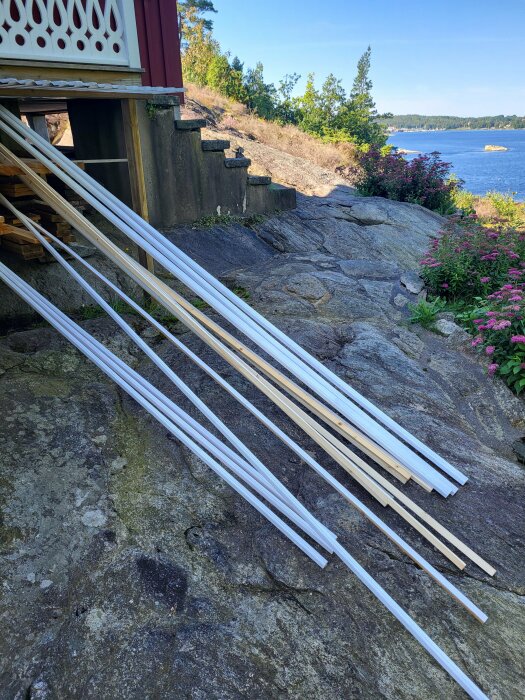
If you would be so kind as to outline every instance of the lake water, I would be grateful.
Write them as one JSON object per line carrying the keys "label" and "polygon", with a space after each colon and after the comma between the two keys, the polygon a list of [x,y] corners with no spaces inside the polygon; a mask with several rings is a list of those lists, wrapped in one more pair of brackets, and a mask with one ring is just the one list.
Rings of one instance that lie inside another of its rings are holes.
{"label": "lake water", "polygon": [[[482,195],[492,190],[508,193],[515,193],[516,200],[525,201],[525,129],[517,130],[432,131],[422,132],[396,132],[389,137],[388,143],[400,148],[426,153],[437,151],[441,153],[442,160],[452,163],[452,171],[466,182],[464,188],[474,193]],[[484,151],[484,146],[488,144],[506,146],[509,151],[492,152]],[[405,156],[408,160],[416,156],[411,154]]]}

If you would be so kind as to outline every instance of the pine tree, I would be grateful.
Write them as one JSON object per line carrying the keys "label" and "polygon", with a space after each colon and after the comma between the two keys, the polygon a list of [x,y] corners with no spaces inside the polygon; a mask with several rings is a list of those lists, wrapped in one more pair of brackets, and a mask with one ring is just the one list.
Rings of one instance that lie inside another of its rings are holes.
{"label": "pine tree", "polygon": [[357,65],[357,74],[354,80],[352,89],[350,95],[350,99],[354,100],[362,98],[366,99],[369,103],[372,109],[375,107],[371,94],[372,87],[373,85],[369,75],[371,64],[371,48],[369,45],[365,52],[360,58]]}
{"label": "pine tree", "polygon": [[342,119],[345,128],[352,136],[354,141],[359,144],[370,144],[380,147],[386,143],[386,135],[384,129],[377,121],[378,115],[371,92],[372,84],[369,74],[371,63],[371,47],[369,46],[358,62],[356,78],[355,77],[349,99],[343,110]]}
{"label": "pine tree", "polygon": [[179,39],[182,47],[186,49],[196,35],[201,37],[211,32],[213,25],[212,20],[204,17],[204,13],[217,12],[211,0],[180,0],[177,4],[178,11]]}
{"label": "pine tree", "polygon": [[216,12],[212,0],[179,0],[178,4],[179,36],[182,49],[182,63],[184,80],[201,86],[206,85],[208,72],[212,63],[220,57],[220,47],[218,42],[213,39],[211,32],[213,24],[211,20],[204,17],[206,12]]}
{"label": "pine tree", "polygon": [[218,53],[210,62],[206,75],[205,84],[222,94],[233,99],[244,103],[247,99],[247,93],[243,83],[243,72],[233,68],[233,62],[230,66],[228,54],[224,54]]}
{"label": "pine tree", "polygon": [[244,63],[240,60],[238,56],[235,56],[231,62],[231,66],[232,70],[239,72],[242,74],[243,72],[244,67]]}

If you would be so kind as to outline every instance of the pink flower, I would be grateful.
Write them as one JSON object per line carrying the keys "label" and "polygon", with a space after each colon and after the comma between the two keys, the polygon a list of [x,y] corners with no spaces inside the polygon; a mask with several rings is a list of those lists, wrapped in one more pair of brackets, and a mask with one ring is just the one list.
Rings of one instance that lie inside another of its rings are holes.
{"label": "pink flower", "polygon": [[444,289],[448,289],[449,287],[450,286],[446,283],[444,283],[440,286]]}
{"label": "pink flower", "polygon": [[492,325],[493,330],[501,330],[511,325],[511,322],[507,320],[502,320]]}
{"label": "pink flower", "polygon": [[480,337],[476,337],[471,343],[472,347],[476,347],[478,345],[482,342],[482,338]]}
{"label": "pink flower", "polygon": [[490,277],[489,276],[485,276],[481,278],[480,277],[480,282],[485,284],[486,283],[490,281]]}
{"label": "pink flower", "polygon": [[525,335],[516,335],[511,337],[511,342],[516,343],[525,343]]}
{"label": "pink flower", "polygon": [[500,366],[496,363],[491,363],[488,367],[488,372],[489,376],[493,376],[498,368]]}
{"label": "pink flower", "polygon": [[495,346],[487,346],[486,349],[486,353],[487,355],[491,355],[493,354],[495,350]]}

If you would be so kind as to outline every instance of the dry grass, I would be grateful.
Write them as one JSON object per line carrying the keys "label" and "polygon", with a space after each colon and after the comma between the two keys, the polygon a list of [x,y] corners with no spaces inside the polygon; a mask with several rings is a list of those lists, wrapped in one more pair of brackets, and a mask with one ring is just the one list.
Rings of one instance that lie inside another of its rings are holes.
{"label": "dry grass", "polygon": [[264,144],[314,163],[329,170],[334,170],[347,166],[355,160],[355,149],[353,145],[347,143],[337,144],[325,143],[292,125],[282,125],[261,119],[251,114],[229,117],[238,125],[233,128]]}
{"label": "dry grass", "polygon": [[199,105],[203,107],[216,127],[221,130],[228,131],[298,157],[302,158],[330,171],[340,171],[355,163],[356,151],[354,145],[347,143],[334,144],[323,142],[292,125],[282,125],[261,119],[251,113],[244,105],[230,100],[210,89],[187,84],[188,110],[199,114]]}
{"label": "dry grass", "polygon": [[192,84],[186,84],[186,93],[185,97],[189,104],[190,110],[192,101],[204,107],[208,110],[218,119],[227,114],[234,115],[248,114],[248,109],[243,105],[219,94],[213,90],[207,87],[202,87]]}

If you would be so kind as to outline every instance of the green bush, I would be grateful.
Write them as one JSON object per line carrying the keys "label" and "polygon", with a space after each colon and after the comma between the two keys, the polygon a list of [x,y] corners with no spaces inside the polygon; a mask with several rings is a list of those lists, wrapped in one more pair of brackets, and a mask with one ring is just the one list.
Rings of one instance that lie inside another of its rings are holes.
{"label": "green bush", "polygon": [[510,226],[517,228],[525,226],[525,207],[523,203],[516,202],[512,195],[493,191],[486,194],[486,198],[494,208],[501,219]]}
{"label": "green bush", "polygon": [[206,84],[213,89],[230,98],[241,102],[245,102],[247,98],[247,93],[243,83],[243,79],[242,72],[232,69],[227,56],[223,54],[216,54],[211,60],[208,66],[206,76]]}
{"label": "green bush", "polygon": [[472,193],[459,187],[456,187],[452,195],[452,200],[456,208],[460,210],[465,215],[470,215],[475,213],[475,206],[478,198]]}

